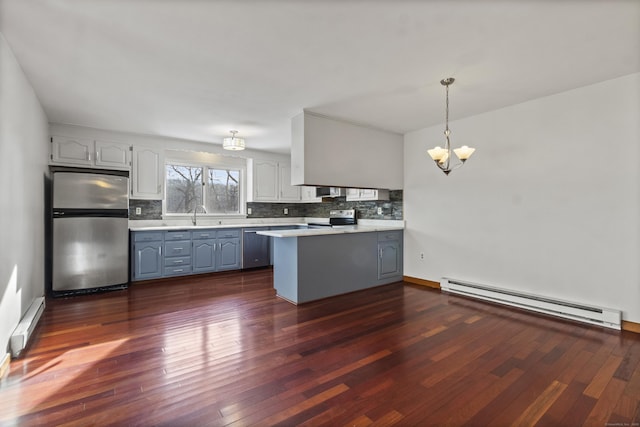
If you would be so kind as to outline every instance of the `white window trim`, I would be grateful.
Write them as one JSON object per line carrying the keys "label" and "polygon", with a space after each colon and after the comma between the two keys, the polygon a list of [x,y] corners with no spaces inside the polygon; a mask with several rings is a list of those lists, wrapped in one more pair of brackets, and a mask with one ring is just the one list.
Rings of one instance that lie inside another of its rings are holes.
{"label": "white window trim", "polygon": [[162,202],[162,216],[173,219],[185,219],[192,218],[194,214],[176,213],[168,213],[166,205],[167,196],[166,171],[167,165],[173,165],[191,167],[197,167],[219,169],[232,169],[240,171],[240,188],[239,213],[231,213],[227,214],[219,213],[198,213],[196,216],[210,219],[219,218],[233,219],[234,218],[246,218],[247,174],[247,166],[240,166],[236,164],[220,162],[220,163],[192,161],[186,161],[183,159],[177,159],[165,158],[163,171],[164,187],[164,192]]}

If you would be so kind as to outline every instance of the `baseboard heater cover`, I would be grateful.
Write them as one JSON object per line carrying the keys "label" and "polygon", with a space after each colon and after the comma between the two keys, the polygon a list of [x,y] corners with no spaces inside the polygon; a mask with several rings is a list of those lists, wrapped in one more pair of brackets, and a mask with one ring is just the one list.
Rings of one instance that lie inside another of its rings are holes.
{"label": "baseboard heater cover", "polygon": [[550,315],[614,329],[621,330],[621,312],[614,309],[590,306],[529,294],[473,283],[443,277],[440,282],[441,290],[447,292],[520,308]]}
{"label": "baseboard heater cover", "polygon": [[10,344],[12,357],[18,357],[27,344],[32,335],[45,308],[45,301],[44,297],[39,297],[34,299],[34,300],[14,331],[10,338]]}

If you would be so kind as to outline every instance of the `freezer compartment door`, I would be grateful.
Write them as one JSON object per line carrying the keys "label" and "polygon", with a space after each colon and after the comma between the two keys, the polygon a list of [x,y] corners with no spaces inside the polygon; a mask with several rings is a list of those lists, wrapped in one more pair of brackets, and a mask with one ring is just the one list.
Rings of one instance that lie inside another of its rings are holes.
{"label": "freezer compartment door", "polygon": [[53,209],[128,209],[128,178],[123,176],[89,173],[67,172],[55,172],[53,179]]}
{"label": "freezer compartment door", "polygon": [[92,217],[74,217],[72,218],[56,218],[53,222],[53,258],[52,287],[53,291],[61,291],[87,289],[123,284],[128,282],[128,220],[124,218]]}

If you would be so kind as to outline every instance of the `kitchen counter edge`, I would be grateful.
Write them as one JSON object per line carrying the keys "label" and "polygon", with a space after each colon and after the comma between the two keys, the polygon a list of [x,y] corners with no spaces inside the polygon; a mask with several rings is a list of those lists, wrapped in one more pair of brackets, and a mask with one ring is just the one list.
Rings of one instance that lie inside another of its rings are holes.
{"label": "kitchen counter edge", "polygon": [[194,226],[184,225],[158,226],[129,227],[129,230],[134,232],[143,231],[169,231],[188,230],[211,229],[243,228],[251,228],[275,226],[288,226],[292,227],[301,226],[306,226],[307,224],[301,222],[299,223],[281,223],[247,224],[234,224],[212,225],[198,225]]}
{"label": "kitchen counter edge", "polygon": [[405,229],[403,227],[395,226],[359,226],[340,228],[301,229],[285,230],[259,231],[257,234],[278,238],[301,237],[325,235],[330,235],[356,233],[370,232],[401,231]]}

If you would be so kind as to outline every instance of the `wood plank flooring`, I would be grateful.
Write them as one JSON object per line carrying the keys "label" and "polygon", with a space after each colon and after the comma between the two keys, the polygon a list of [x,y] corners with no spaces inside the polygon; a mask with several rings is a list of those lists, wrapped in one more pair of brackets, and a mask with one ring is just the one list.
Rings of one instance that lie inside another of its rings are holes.
{"label": "wood plank flooring", "polygon": [[0,382],[0,425],[271,426],[365,426],[369,425],[436,426],[571,426],[640,425],[640,335],[591,327],[447,295],[431,289],[399,283],[295,307],[273,295],[271,269],[253,271],[226,273],[133,285],[127,290],[97,295],[49,300],[43,319],[25,356],[11,362],[9,375]]}

